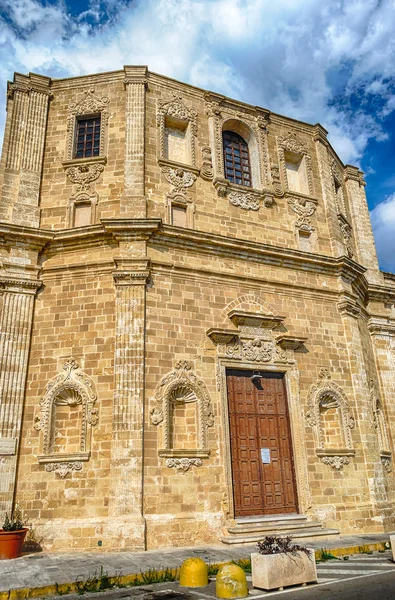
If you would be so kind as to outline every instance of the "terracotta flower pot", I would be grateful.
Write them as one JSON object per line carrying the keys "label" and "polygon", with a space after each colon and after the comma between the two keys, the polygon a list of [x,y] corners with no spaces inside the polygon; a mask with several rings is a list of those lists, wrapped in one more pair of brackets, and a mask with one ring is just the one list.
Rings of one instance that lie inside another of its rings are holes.
{"label": "terracotta flower pot", "polygon": [[0,560],[8,559],[17,558],[21,555],[22,548],[26,534],[27,534],[28,528],[24,528],[16,531],[8,531],[0,530]]}

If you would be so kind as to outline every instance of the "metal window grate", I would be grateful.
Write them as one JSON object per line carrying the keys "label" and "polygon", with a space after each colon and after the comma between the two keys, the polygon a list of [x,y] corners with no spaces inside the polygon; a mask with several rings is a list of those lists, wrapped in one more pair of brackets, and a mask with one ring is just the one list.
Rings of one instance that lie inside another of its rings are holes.
{"label": "metal window grate", "polygon": [[75,150],[75,158],[80,158],[91,157],[100,155],[100,135],[101,117],[99,116],[83,119],[77,119]]}
{"label": "metal window grate", "polygon": [[230,131],[223,131],[223,138],[224,159],[225,177],[226,179],[234,183],[251,187],[251,172],[248,146],[244,139],[239,135]]}

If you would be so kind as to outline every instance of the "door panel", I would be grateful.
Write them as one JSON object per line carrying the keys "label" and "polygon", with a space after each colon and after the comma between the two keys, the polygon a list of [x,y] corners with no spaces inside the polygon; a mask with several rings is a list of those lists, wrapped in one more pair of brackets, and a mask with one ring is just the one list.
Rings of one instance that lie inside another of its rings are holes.
{"label": "door panel", "polygon": [[[286,395],[283,374],[265,373],[258,386],[251,381],[252,371],[227,370],[227,383],[229,410],[232,469],[235,515],[242,516],[296,512],[297,507],[291,435]],[[270,449],[270,464],[263,464],[261,458],[261,448]]]}

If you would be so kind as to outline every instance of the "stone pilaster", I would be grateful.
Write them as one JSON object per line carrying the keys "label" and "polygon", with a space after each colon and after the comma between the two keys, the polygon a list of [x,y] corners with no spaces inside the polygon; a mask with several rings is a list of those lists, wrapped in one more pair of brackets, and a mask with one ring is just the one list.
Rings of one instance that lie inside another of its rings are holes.
{"label": "stone pilaster", "polygon": [[147,83],[147,67],[138,67],[124,66],[125,77],[124,81],[126,90],[126,112],[125,116],[126,130],[125,165],[124,179],[125,183],[125,192],[120,209],[121,216],[129,216],[135,218],[145,218],[147,214],[145,194],[145,113],[145,99]]}
{"label": "stone pilaster", "polygon": [[149,274],[147,259],[120,259],[117,263],[117,270],[113,273],[116,289],[116,338],[115,361],[115,383],[112,450],[110,516],[115,517],[123,516],[128,520],[136,520],[136,545],[143,548],[144,542],[143,497],[143,443],[144,397],[145,341],[145,307],[146,285]]}
{"label": "stone pilaster", "polygon": [[372,283],[380,283],[381,279],[370,218],[364,189],[365,185],[362,172],[356,167],[347,165],[345,169],[345,174],[346,188],[352,220],[352,224],[356,248],[358,262],[367,268],[366,278]]}
{"label": "stone pilaster", "polygon": [[385,478],[384,467],[381,461],[377,434],[374,428],[372,418],[372,410],[369,380],[377,381],[377,375],[373,350],[367,325],[359,308],[355,301],[345,298],[337,305],[343,319],[344,329],[348,351],[351,376],[354,393],[356,422],[359,431],[361,443],[354,460],[358,461],[358,455],[363,455],[364,468],[366,472],[368,492],[374,521],[382,523],[385,528],[386,521],[392,517]]}
{"label": "stone pilaster", "polygon": [[8,89],[9,132],[6,140],[7,146],[3,154],[4,167],[3,172],[3,188],[0,206],[0,218],[17,224],[39,227],[39,196],[48,108],[50,93],[49,89],[50,79],[42,76],[32,74],[28,77],[16,74],[14,82]]}
{"label": "stone pilaster", "polygon": [[10,512],[13,504],[16,477],[17,457],[22,422],[25,388],[27,374],[35,293],[41,285],[40,281],[11,279],[1,277],[0,285],[3,290],[3,301],[0,322],[0,510]]}
{"label": "stone pilaster", "polygon": [[315,132],[314,137],[320,174],[320,178],[326,218],[330,237],[330,242],[333,256],[338,257],[345,254],[344,248],[339,227],[335,200],[333,196],[333,186],[331,170],[329,163],[328,150],[327,131],[318,123],[315,127]]}

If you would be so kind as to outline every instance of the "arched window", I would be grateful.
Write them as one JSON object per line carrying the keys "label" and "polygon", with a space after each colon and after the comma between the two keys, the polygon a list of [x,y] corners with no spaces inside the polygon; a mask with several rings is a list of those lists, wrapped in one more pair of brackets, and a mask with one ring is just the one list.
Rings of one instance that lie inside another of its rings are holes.
{"label": "arched window", "polygon": [[232,131],[223,131],[224,168],[225,172],[225,178],[233,183],[251,187],[251,169],[248,145],[242,137]]}

